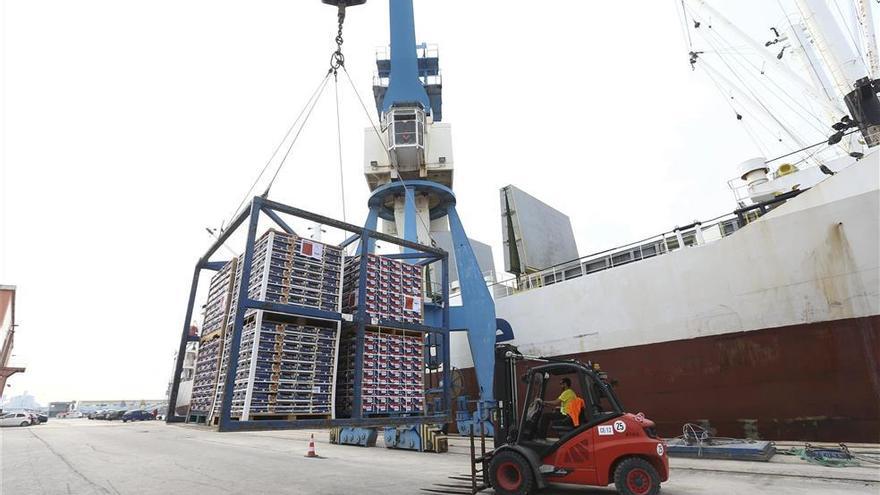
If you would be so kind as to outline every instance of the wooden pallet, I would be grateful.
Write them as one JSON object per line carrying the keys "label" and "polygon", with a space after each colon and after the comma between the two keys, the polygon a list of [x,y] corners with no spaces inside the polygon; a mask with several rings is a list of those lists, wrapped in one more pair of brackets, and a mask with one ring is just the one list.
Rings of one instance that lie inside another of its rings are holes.
{"label": "wooden pallet", "polygon": [[[254,421],[269,420],[278,420],[289,421],[315,419],[325,419],[330,420],[333,416],[329,413],[255,413],[250,415],[250,420]],[[233,417],[234,420],[240,420],[240,417]]]}

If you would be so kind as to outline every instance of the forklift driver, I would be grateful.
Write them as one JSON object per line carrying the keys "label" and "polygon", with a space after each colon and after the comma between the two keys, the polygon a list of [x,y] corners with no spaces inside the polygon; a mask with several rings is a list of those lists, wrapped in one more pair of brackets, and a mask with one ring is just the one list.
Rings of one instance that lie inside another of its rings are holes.
{"label": "forklift driver", "polygon": [[557,399],[543,402],[544,407],[560,407],[559,411],[544,413],[541,417],[541,423],[538,431],[542,438],[546,438],[548,429],[551,424],[555,426],[573,426],[573,422],[569,414],[569,404],[578,397],[571,387],[571,380],[566,377],[561,379],[560,383],[562,391]]}

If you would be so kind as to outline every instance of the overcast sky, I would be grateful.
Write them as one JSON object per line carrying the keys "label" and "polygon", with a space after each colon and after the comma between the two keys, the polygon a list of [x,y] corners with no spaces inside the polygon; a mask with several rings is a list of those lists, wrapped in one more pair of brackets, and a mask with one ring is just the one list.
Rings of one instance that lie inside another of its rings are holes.
{"label": "overcast sky", "polygon": [[[3,141],[0,283],[18,285],[18,330],[14,361],[28,365],[27,373],[13,377],[7,395],[28,391],[40,401],[163,397],[181,329],[193,265],[211,241],[204,227],[219,227],[230,215],[325,71],[335,31],[335,11],[316,0],[203,1],[79,1],[7,0],[3,2]],[[444,87],[443,117],[453,127],[456,189],[461,216],[471,236],[494,246],[497,265],[502,264],[498,188],[514,184],[570,215],[582,255],[731,211],[735,205],[726,185],[737,163],[758,154],[704,75],[690,71],[675,1],[601,2],[524,2],[415,0],[417,39],[439,44]],[[315,110],[272,191],[272,199],[334,217],[342,217],[332,85]],[[361,93],[370,97],[375,48],[388,43],[387,1],[374,0],[349,11],[344,34],[347,65]],[[365,116],[346,83],[340,86],[345,189],[349,222],[364,222],[368,190],[362,175]],[[762,2],[717,2],[746,14]]]}

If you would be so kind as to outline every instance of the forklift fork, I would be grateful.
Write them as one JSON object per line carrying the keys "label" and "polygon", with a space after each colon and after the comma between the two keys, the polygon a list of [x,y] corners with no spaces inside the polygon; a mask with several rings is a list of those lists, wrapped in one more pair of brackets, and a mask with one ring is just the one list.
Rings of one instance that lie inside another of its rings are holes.
{"label": "forklift fork", "polygon": [[475,495],[489,487],[485,470],[487,457],[485,432],[481,430],[479,439],[480,441],[480,455],[477,457],[476,443],[476,439],[472,428],[469,436],[469,451],[470,473],[468,474],[453,476],[449,476],[449,479],[459,483],[442,484],[438,483],[429,488],[422,488],[421,491],[428,493],[463,495]]}

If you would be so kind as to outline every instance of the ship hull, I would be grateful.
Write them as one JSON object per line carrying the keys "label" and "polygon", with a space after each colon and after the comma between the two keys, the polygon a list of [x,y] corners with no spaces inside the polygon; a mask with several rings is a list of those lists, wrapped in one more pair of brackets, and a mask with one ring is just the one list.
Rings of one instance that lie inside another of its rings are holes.
{"label": "ship hull", "polygon": [[[616,390],[626,410],[643,413],[656,422],[661,435],[669,437],[679,436],[685,423],[709,424],[717,436],[777,440],[844,442],[879,442],[880,435],[880,316],[864,317],[717,335],[699,338],[556,356],[596,362],[617,382]],[[473,395],[476,388],[473,368],[463,371],[466,393]]]}

